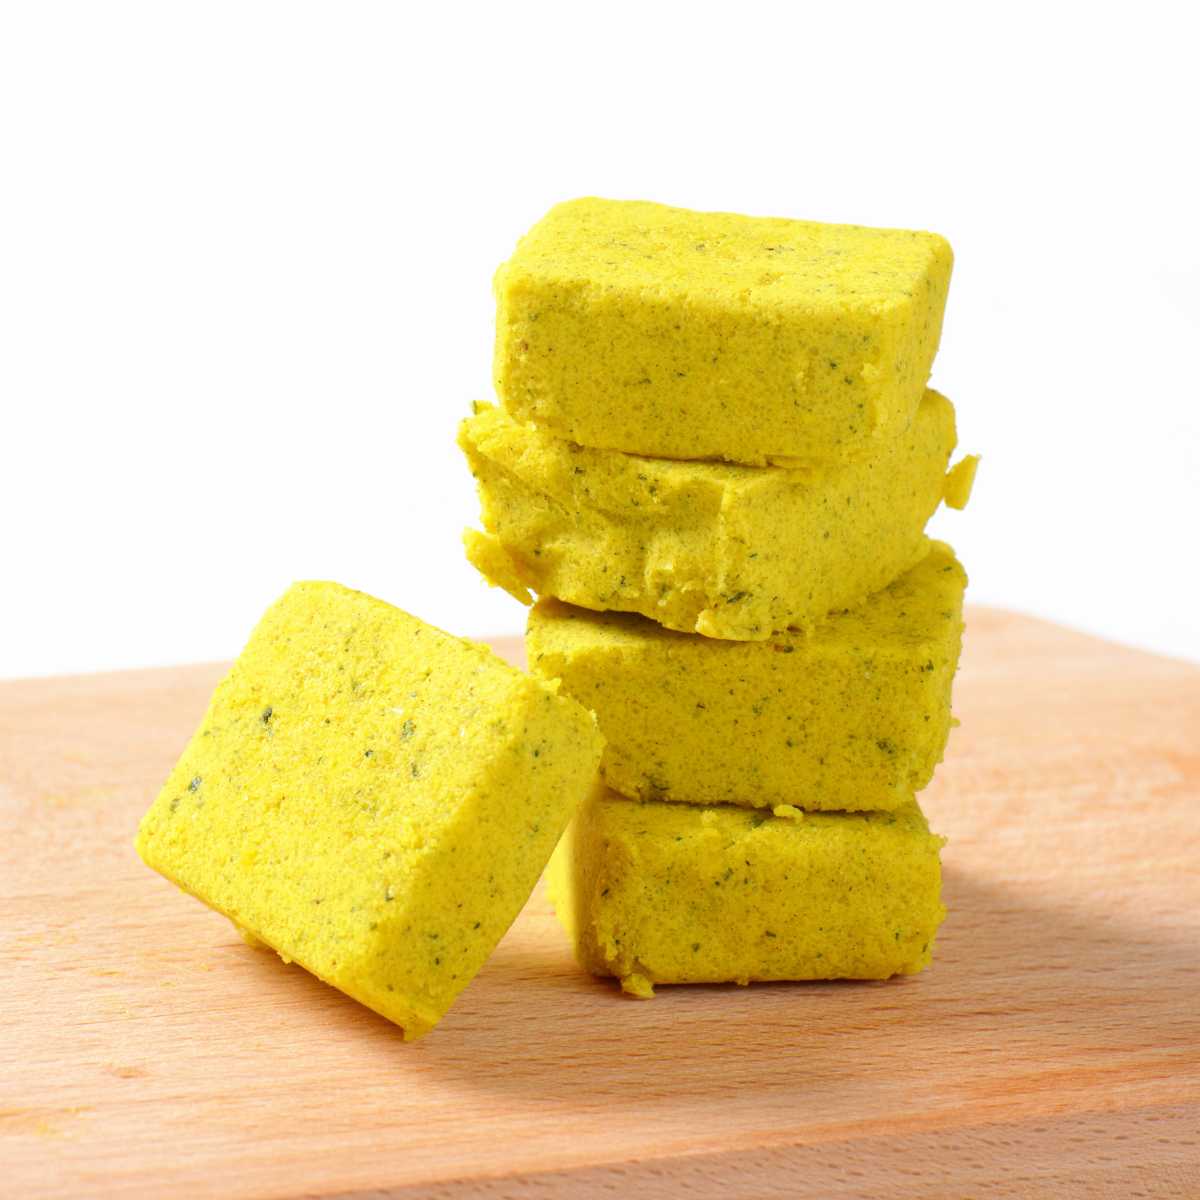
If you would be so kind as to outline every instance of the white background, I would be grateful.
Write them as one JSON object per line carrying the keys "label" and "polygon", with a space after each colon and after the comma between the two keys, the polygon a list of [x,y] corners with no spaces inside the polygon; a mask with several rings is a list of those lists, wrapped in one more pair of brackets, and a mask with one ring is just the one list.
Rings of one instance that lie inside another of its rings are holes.
{"label": "white background", "polygon": [[934,229],[950,237],[958,257],[935,383],[958,403],[961,447],[984,455],[972,507],[936,519],[968,565],[972,601],[1019,608],[1162,651],[1200,659],[1197,525],[1200,518],[1200,284],[1196,37],[1169,8],[1140,4],[1109,20],[1115,6],[837,5],[425,4],[9,4],[0,11],[0,677],[231,657],[263,608],[295,578],[330,577],[375,593],[460,634],[519,631],[524,610],[483,584],[461,558],[459,531],[476,516],[472,482],[453,443],[470,399],[490,395],[491,274],[521,233],[555,201],[582,194],[646,198],[700,208]]}

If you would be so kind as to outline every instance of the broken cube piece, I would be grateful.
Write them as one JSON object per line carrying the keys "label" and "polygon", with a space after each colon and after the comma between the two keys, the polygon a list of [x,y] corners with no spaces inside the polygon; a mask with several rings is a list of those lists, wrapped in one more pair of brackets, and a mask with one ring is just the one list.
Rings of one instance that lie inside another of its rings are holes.
{"label": "broken cube piece", "polygon": [[499,408],[480,404],[459,429],[459,443],[477,480],[484,534],[468,534],[467,555],[486,577],[522,599],[531,590],[591,609],[638,612],[670,628],[721,639],[760,641],[785,628],[811,629],[835,610],[857,605],[918,562],[927,549],[923,528],[944,497],[947,464],[956,441],[954,410],[949,400],[933,390],[926,392],[910,428],[860,461],[817,469],[753,468],[724,463],[648,459],[615,451],[584,448],[517,421]]}
{"label": "broken cube piece", "polygon": [[431,1030],[481,966],[523,906],[566,823],[594,782],[602,743],[592,715],[575,702],[508,666],[487,648],[446,634],[379,600],[331,582],[295,584],[267,613],[212,699],[203,722],[141,823],[136,846],[145,863],[232,920],[243,931],[401,1026],[407,1040]]}

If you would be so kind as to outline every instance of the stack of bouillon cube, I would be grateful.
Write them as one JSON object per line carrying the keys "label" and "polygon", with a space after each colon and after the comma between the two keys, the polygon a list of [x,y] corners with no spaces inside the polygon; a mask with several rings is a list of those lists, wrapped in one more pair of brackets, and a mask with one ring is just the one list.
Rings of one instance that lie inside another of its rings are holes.
{"label": "stack of bouillon cube", "polygon": [[969,495],[976,459],[946,471],[956,438],[951,402],[926,386],[939,339],[953,256],[945,239],[928,233],[694,212],[648,203],[584,199],[557,206],[529,232],[497,275],[496,406],[478,404],[459,435],[479,487],[484,532],[467,532],[467,554],[483,574],[532,606],[526,638],[529,668],[593,711],[604,735],[603,786],[578,812],[550,864],[551,893],[582,966],[646,997],[657,983],[888,977],[926,967],[941,918],[939,847],[915,798],[941,759],[951,724],[951,687],[961,646],[964,573],[949,546],[928,540],[923,528],[941,501],[961,509]]}

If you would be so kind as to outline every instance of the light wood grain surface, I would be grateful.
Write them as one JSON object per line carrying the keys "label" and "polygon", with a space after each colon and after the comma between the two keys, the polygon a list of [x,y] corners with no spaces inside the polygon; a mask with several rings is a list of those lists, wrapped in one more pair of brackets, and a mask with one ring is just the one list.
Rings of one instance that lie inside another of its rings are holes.
{"label": "light wood grain surface", "polygon": [[577,971],[540,890],[485,969],[434,1033],[408,1046],[390,1024],[276,957],[247,949],[226,922],[142,867],[130,846],[135,824],[198,720],[221,668],[208,666],[0,684],[0,1194],[17,1196],[436,1197],[881,1197],[961,1200],[965,1197],[1200,1198],[1200,669],[1099,642],[1031,619],[974,609],[955,704],[963,723],[924,802],[934,825],[952,839],[944,855],[948,917],[931,972],[887,983],[664,988],[653,1002],[635,1002]]}

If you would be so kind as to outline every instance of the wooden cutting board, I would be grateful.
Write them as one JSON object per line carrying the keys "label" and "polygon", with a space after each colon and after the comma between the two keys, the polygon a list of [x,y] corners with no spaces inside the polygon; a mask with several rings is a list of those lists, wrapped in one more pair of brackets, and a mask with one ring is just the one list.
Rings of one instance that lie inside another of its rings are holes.
{"label": "wooden cutting board", "polygon": [[1026,618],[974,609],[955,704],[962,721],[935,782],[922,797],[934,825],[952,839],[944,855],[948,919],[929,973],[886,983],[663,988],[653,1002],[634,1001],[576,970],[540,889],[488,965],[437,1031],[408,1046],[390,1024],[274,956],[247,949],[226,922],[139,865],[130,843],[137,822],[199,718],[222,668],[206,666],[0,684],[0,1193],[16,1196],[433,1197],[659,1197],[684,1194],[747,1197],[1200,1197],[1200,668],[1117,647]]}

